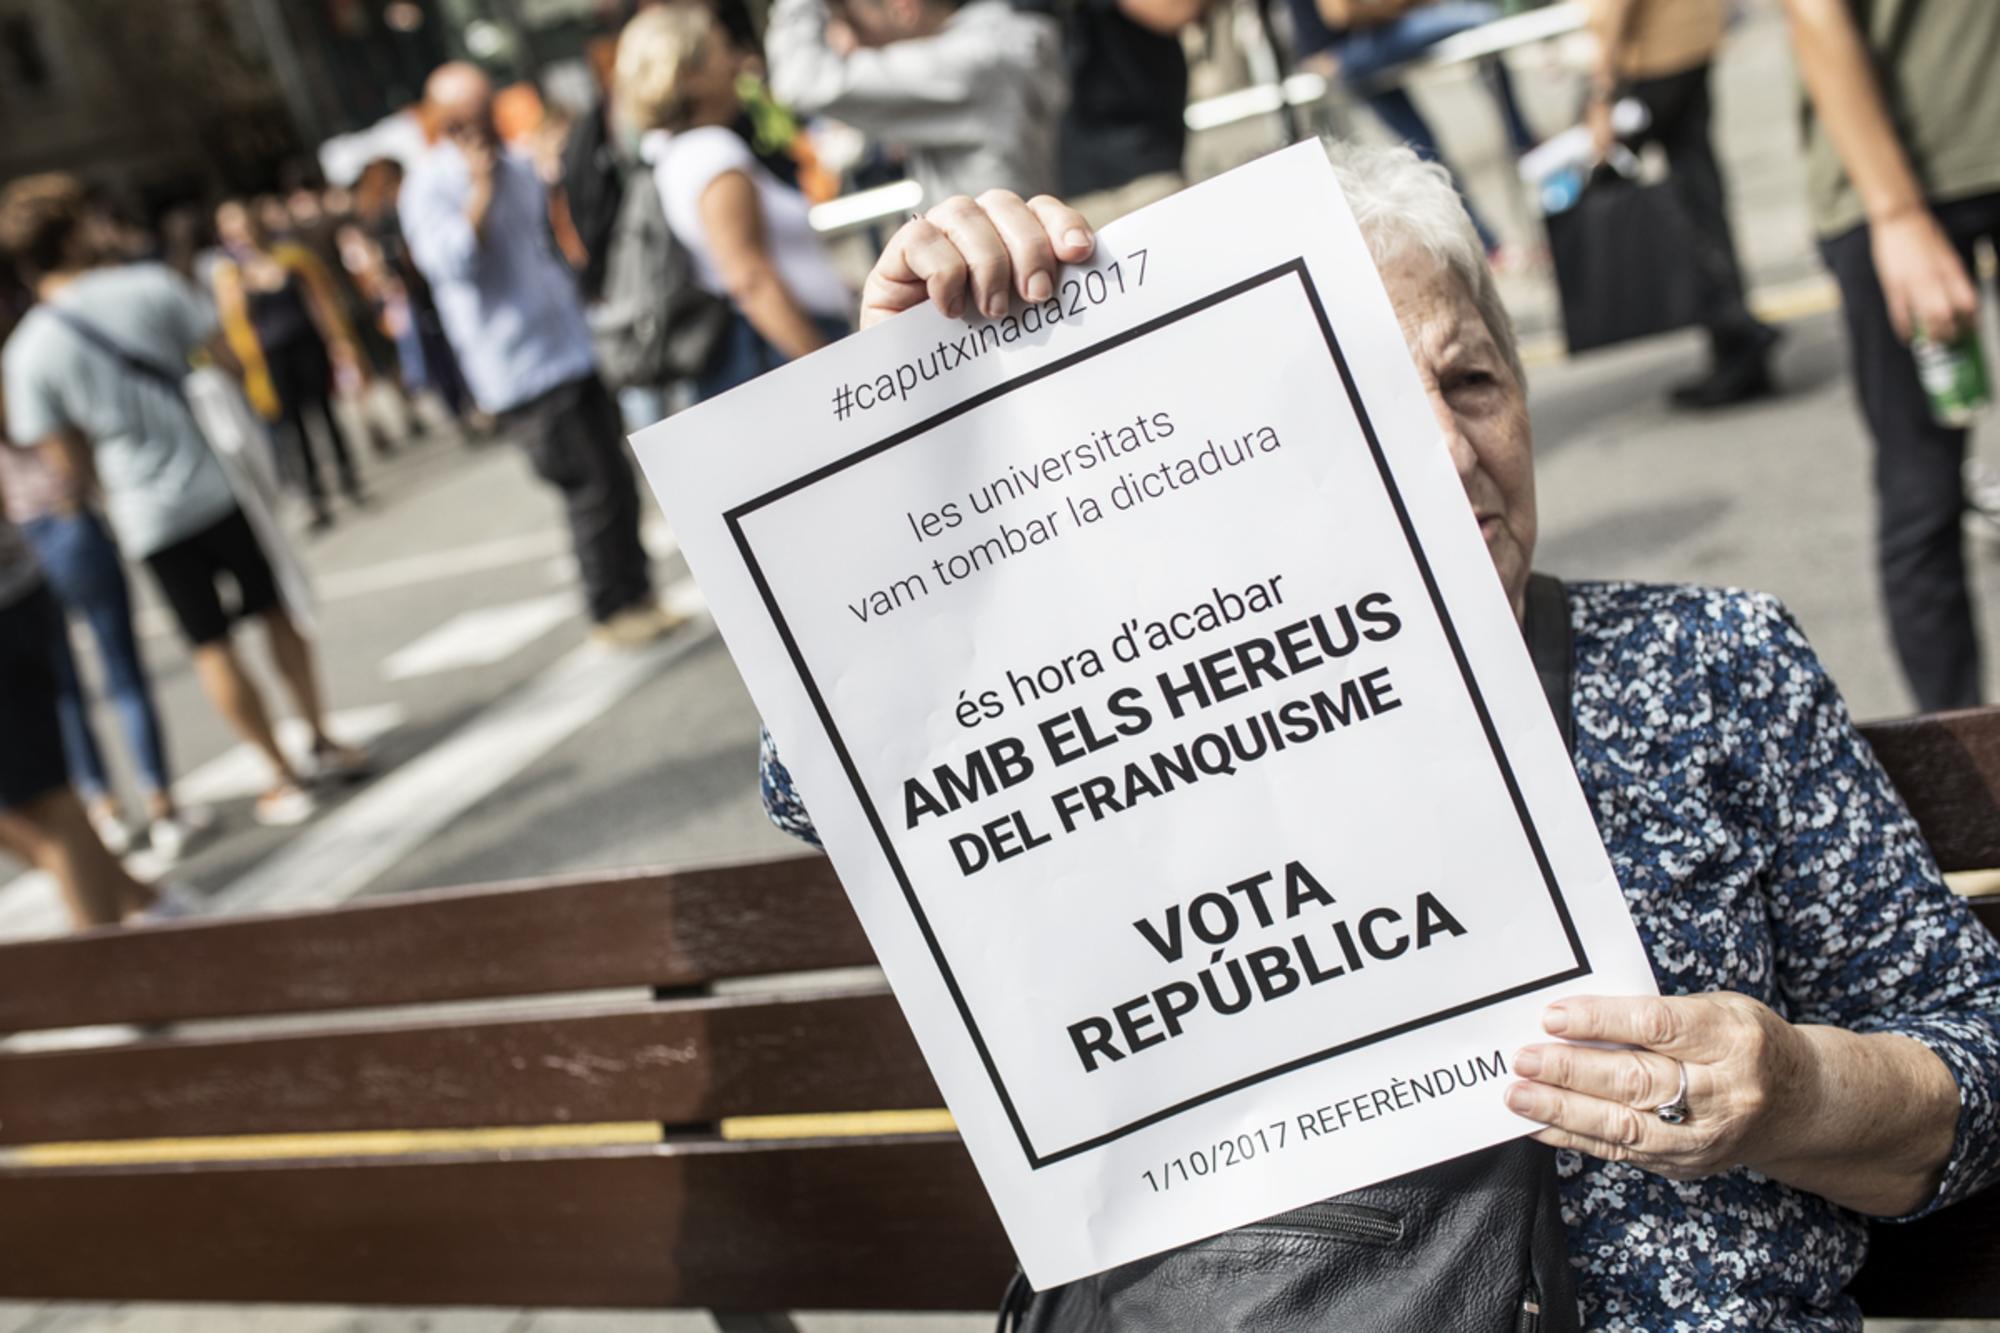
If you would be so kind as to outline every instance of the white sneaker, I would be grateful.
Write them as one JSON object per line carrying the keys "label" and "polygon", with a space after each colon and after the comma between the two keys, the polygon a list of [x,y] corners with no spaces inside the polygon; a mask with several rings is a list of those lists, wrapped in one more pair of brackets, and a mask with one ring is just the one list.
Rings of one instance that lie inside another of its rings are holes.
{"label": "white sneaker", "polygon": [[88,812],[89,819],[104,847],[115,856],[124,856],[132,847],[132,835],[130,829],[118,815],[106,813],[93,805]]}
{"label": "white sneaker", "polygon": [[128,924],[152,924],[195,916],[201,913],[200,903],[184,886],[172,881],[162,881],[154,885],[155,902],[128,919]]}
{"label": "white sneaker", "polygon": [[258,797],[253,808],[253,817],[259,825],[282,827],[295,826],[311,818],[318,808],[314,797],[304,788],[288,782],[273,788]]}
{"label": "white sneaker", "polygon": [[151,848],[162,864],[171,865],[178,861],[189,844],[212,831],[215,825],[215,815],[207,807],[182,807],[175,815],[154,819],[149,826],[148,837]]}
{"label": "white sneaker", "polygon": [[591,638],[601,646],[616,650],[630,650],[644,647],[667,635],[686,622],[687,616],[666,609],[655,603],[649,602],[619,612],[593,628]]}

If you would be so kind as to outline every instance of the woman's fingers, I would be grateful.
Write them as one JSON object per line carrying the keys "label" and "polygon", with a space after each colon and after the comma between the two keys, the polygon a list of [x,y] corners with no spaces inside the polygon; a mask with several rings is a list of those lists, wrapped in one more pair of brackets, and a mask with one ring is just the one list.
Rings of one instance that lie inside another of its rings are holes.
{"label": "woman's fingers", "polygon": [[1709,1026],[1701,999],[1682,997],[1613,997],[1585,996],[1565,998],[1550,1005],[1543,1014],[1543,1030],[1571,1041],[1593,1041],[1641,1047],[1686,1059],[1698,1056]]}
{"label": "woman's fingers", "polygon": [[1019,196],[1009,191],[993,190],[981,195],[977,202],[998,233],[1007,251],[1013,274],[1015,292],[1026,302],[1041,302],[1054,294],[1057,262],[1053,241],[1039,218]]}
{"label": "woman's fingers", "polygon": [[1513,1073],[1526,1080],[1646,1110],[1671,1101],[1679,1091],[1682,1066],[1671,1057],[1634,1049],[1615,1050],[1560,1044],[1527,1047],[1515,1055]]}
{"label": "woman's fingers", "polygon": [[1052,244],[1056,257],[1065,263],[1078,263],[1088,258],[1094,249],[1094,233],[1082,214],[1052,196],[1040,195],[1028,201],[1027,207],[1035,215]]}
{"label": "woman's fingers", "polygon": [[932,299],[946,315],[955,317],[963,307],[966,274],[962,255],[940,229],[924,218],[914,217],[894,234],[863,287],[861,325],[865,328],[882,319]]}
{"label": "woman's fingers", "polygon": [[1662,1146],[1655,1142],[1668,1127],[1648,1110],[1531,1082],[1520,1082],[1507,1089],[1506,1102],[1510,1110],[1528,1120],[1596,1143],[1621,1149],[1613,1159],[1650,1152]]}
{"label": "woman's fingers", "polygon": [[925,215],[958,250],[969,280],[973,305],[988,318],[1000,318],[1010,306],[1013,269],[1009,252],[994,222],[980,205],[967,197],[959,196],[945,200]]}
{"label": "woman's fingers", "polygon": [[1060,265],[1085,261],[1094,250],[1094,235],[1080,213],[1048,195],[1024,202],[1011,192],[994,190],[974,200],[961,196],[948,199],[898,230],[872,270],[862,291],[862,327],[929,300],[946,316],[957,319],[972,309],[992,319],[1005,315],[1015,295],[1032,303],[1053,296]]}

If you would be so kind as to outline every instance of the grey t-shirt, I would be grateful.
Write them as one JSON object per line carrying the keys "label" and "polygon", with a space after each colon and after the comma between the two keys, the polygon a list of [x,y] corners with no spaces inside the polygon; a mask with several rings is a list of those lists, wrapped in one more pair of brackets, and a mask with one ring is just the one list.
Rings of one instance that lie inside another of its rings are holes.
{"label": "grey t-shirt", "polygon": [[[183,400],[171,386],[134,373],[44,307],[27,313],[0,355],[6,406],[6,435],[18,445],[32,445],[68,427],[90,440],[108,519],[125,555],[139,559],[216,523],[235,505],[226,479]],[[189,355],[213,334],[217,322],[212,307],[173,271],[159,264],[136,264],[90,271],[59,292],[53,302],[133,355],[177,373],[186,367]]]}

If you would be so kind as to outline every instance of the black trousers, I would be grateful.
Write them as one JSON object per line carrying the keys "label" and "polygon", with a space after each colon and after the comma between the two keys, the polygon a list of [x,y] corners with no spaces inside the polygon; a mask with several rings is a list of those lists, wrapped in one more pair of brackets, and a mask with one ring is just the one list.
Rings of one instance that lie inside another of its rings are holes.
{"label": "black trousers", "polygon": [[351,454],[331,407],[332,379],[326,344],[316,334],[264,349],[267,371],[281,409],[276,425],[281,465],[292,484],[302,486],[315,511],[324,508],[326,489],[306,424],[308,413],[317,416],[323,425],[341,488],[352,497],[360,490]]}
{"label": "black trousers", "polygon": [[526,452],[536,473],[562,494],[590,617],[600,623],[651,598],[652,584],[648,559],[640,540],[640,504],[632,468],[625,451],[623,426],[616,404],[599,377],[594,373],[564,384],[503,415],[503,425]]}
{"label": "black trousers", "polygon": [[1658,142],[1669,160],[1671,183],[1683,207],[1693,235],[1702,318],[1717,362],[1727,361],[1750,347],[1761,327],[1747,307],[1744,286],[1727,211],[1727,195],[1714,150],[1712,136],[1711,65],[1706,64],[1678,74],[1630,82],[1624,91],[1647,107],[1651,123],[1643,133],[1628,142],[1635,148]]}
{"label": "black trousers", "polygon": [[[1919,707],[1926,711],[1972,706],[1980,702],[1980,660],[1962,531],[1965,503],[1963,472],[1968,432],[1938,424],[1933,418],[1910,350],[1892,328],[1873,260],[1867,225],[1822,242],[1822,251],[1841,288],[1855,385],[1875,445],[1874,474],[1878,503],[1878,564],[1895,649]],[[2000,192],[1934,207],[1939,220],[1972,273],[1975,248],[1982,237],[2000,246]]]}

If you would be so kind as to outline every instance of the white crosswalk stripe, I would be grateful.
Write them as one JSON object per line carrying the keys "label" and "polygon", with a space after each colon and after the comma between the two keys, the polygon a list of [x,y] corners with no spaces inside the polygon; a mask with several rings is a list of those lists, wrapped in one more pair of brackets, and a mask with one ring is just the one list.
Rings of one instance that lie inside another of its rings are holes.
{"label": "white crosswalk stripe", "polygon": [[[249,745],[240,745],[189,771],[174,784],[178,800],[188,806],[211,805],[248,799],[268,787],[271,775],[265,762]],[[66,932],[71,924],[54,880],[40,871],[31,871],[0,884],[0,939],[38,938]],[[329,731],[350,744],[368,745],[402,724],[405,712],[399,705],[387,704],[335,711],[328,718]],[[274,724],[280,744],[288,754],[303,759],[310,749],[310,731],[302,719],[284,718]],[[142,848],[125,859],[134,874],[150,881],[171,872]]]}
{"label": "white crosswalk stripe", "polygon": [[380,665],[383,679],[395,681],[502,662],[568,619],[574,612],[575,596],[564,593],[464,611],[387,656]]}
{"label": "white crosswalk stripe", "polygon": [[[705,615],[643,651],[613,652],[588,644],[571,652],[421,756],[380,779],[324,819],[304,827],[287,845],[211,899],[210,911],[292,910],[336,904],[353,896],[469,808],[502,787],[526,767],[612,709],[633,690],[715,632]],[[663,601],[672,609],[690,611],[701,603],[690,579],[667,588]]]}

